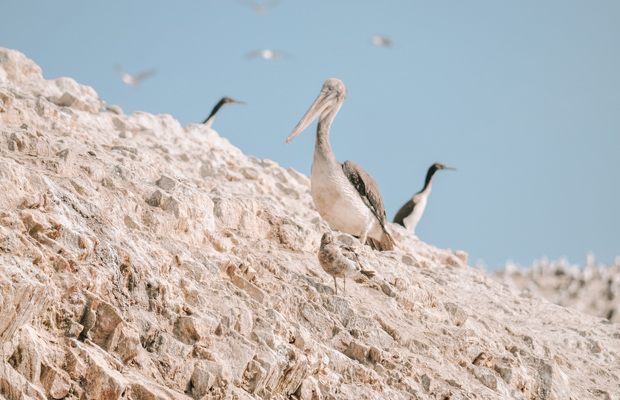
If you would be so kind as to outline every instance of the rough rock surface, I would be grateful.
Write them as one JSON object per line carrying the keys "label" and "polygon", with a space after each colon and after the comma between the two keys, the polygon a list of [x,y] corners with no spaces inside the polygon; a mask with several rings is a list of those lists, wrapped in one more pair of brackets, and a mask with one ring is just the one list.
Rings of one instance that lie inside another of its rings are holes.
{"label": "rough rock surface", "polygon": [[550,262],[545,259],[537,260],[530,268],[519,268],[509,263],[503,271],[499,271],[493,274],[494,278],[514,288],[516,292],[524,296],[537,296],[559,305],[574,308],[580,311],[609,320],[615,323],[620,323],[620,257],[611,265],[596,265],[594,258],[590,255],[586,266],[582,268],[576,265],[571,265],[565,260]]}
{"label": "rough rock surface", "polygon": [[346,297],[334,295],[331,279],[318,265],[319,236],[328,229],[313,207],[306,175],[245,155],[211,130],[193,123],[183,128],[170,116],[137,112],[125,116],[118,107],[106,107],[93,90],[67,78],[45,81],[38,66],[18,52],[0,48],[0,292],[0,397],[7,399],[460,399],[618,399],[620,376],[620,325],[536,298],[517,296],[507,287],[466,265],[467,254],[437,248],[406,236],[405,231],[390,224],[398,248],[381,254],[361,245],[349,235],[336,234],[337,241],[355,246],[365,266],[378,272],[374,280],[349,286]]}

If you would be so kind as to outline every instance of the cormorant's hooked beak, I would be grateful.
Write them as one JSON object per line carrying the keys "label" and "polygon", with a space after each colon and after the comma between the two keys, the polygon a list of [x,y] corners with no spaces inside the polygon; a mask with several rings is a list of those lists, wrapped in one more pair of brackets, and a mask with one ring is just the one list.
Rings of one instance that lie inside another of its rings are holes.
{"label": "cormorant's hooked beak", "polygon": [[247,102],[235,100],[233,99],[232,103],[239,104],[241,104],[245,105],[246,103]]}
{"label": "cormorant's hooked beak", "polygon": [[443,169],[450,170],[456,171],[457,169],[453,167],[446,167]]}
{"label": "cormorant's hooked beak", "polygon": [[322,90],[312,105],[288,137],[286,141],[287,144],[295,137],[304,130],[324,111],[337,99],[337,92]]}

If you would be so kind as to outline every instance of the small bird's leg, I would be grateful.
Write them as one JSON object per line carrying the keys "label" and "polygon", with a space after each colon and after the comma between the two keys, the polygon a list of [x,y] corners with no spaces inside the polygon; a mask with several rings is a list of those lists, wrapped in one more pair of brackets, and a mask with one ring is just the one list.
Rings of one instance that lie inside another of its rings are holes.
{"label": "small bird's leg", "polygon": [[343,278],[344,282],[344,294],[346,294],[346,276]]}
{"label": "small bird's leg", "polygon": [[338,294],[337,285],[336,277],[335,276],[333,277],[335,289],[336,295]]}

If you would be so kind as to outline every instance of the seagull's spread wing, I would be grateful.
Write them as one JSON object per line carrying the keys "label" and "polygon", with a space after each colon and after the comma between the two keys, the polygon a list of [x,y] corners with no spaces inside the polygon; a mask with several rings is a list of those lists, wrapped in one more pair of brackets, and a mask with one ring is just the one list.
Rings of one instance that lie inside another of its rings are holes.
{"label": "seagull's spread wing", "polygon": [[258,58],[263,57],[263,50],[253,50],[255,51],[251,51],[245,54],[245,58],[249,59],[254,58]]}
{"label": "seagull's spread wing", "polygon": [[153,69],[149,70],[143,71],[134,76],[133,79],[134,80],[136,84],[140,83],[141,81],[155,74],[156,71]]}

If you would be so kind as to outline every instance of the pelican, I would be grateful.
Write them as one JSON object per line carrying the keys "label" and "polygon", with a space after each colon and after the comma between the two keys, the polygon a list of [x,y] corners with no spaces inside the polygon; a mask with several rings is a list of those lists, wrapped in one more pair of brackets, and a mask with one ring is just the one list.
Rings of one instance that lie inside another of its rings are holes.
{"label": "pelican", "polygon": [[454,168],[448,167],[441,163],[435,163],[429,167],[426,178],[425,184],[422,190],[417,193],[404,205],[400,209],[397,213],[394,219],[394,223],[400,224],[408,230],[414,233],[416,226],[420,220],[426,206],[428,197],[431,191],[432,181],[435,172],[442,170],[457,170]]}
{"label": "pelican", "polygon": [[386,220],[384,204],[377,183],[366,171],[352,161],[346,161],[342,164],[336,159],[329,142],[329,132],[331,124],[346,98],[347,88],[341,80],[332,78],[325,82],[317,98],[286,140],[287,144],[318,117],[314,156],[311,171],[311,192],[315,207],[332,229],[358,236],[362,244],[368,243],[372,248],[380,250],[393,250],[394,243],[385,226]]}
{"label": "pelican", "polygon": [[115,68],[116,72],[120,75],[123,82],[129,86],[133,87],[137,87],[141,81],[155,74],[156,71],[154,69],[143,71],[139,73],[132,76],[126,72],[124,70],[119,64]]}
{"label": "pelican", "polygon": [[378,47],[385,47],[390,48],[394,45],[393,41],[389,38],[385,36],[374,36],[370,39],[374,45]]}
{"label": "pelican", "polygon": [[244,102],[235,100],[235,99],[228,97],[223,97],[215,106],[208,117],[202,123],[210,129],[216,114],[221,107],[225,104],[233,103],[240,104],[245,104]]}

